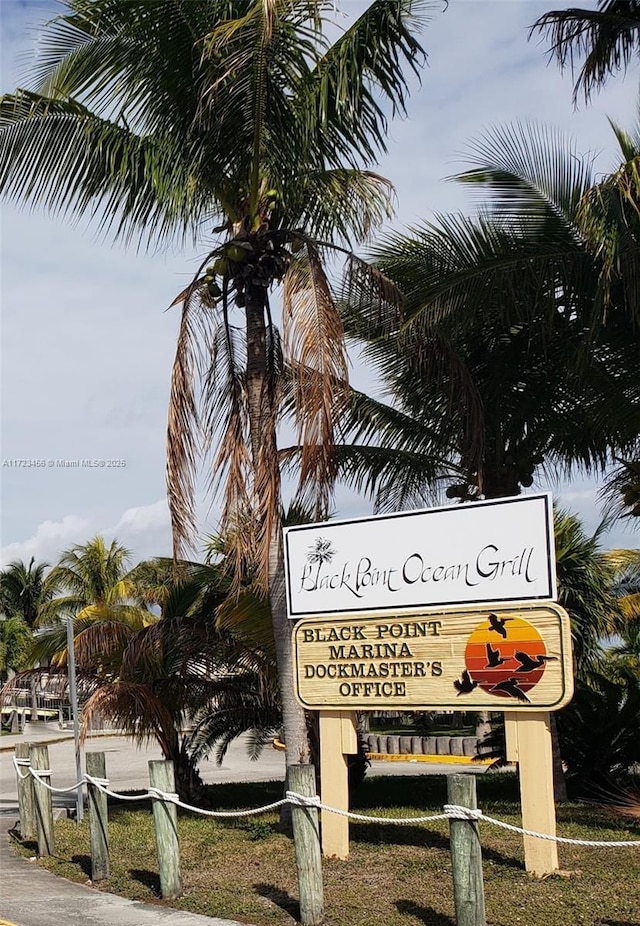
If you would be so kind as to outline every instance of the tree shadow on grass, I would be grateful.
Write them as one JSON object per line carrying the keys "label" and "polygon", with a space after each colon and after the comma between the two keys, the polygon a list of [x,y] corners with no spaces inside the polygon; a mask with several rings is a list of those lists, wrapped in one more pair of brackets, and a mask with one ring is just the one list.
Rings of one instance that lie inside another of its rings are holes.
{"label": "tree shadow on grass", "polygon": [[134,869],[130,869],[129,872],[131,879],[136,881],[149,888],[154,895],[161,898],[161,892],[160,879],[157,873],[146,870]]}
{"label": "tree shadow on grass", "polygon": [[23,839],[18,826],[9,829],[8,832],[9,837],[17,844],[34,855],[36,855],[38,850],[38,844],[36,840],[28,839]]}
{"label": "tree shadow on grass", "polygon": [[440,913],[430,907],[425,906],[421,906],[409,900],[396,900],[395,905],[399,913],[414,917],[420,921],[426,926],[455,926],[455,920],[450,917]]}
{"label": "tree shadow on grass", "polygon": [[282,909],[286,913],[292,917],[297,923],[300,918],[299,901],[285,891],[272,884],[259,883],[252,885],[258,894]]}
{"label": "tree shadow on grass", "polygon": [[71,857],[71,862],[79,866],[83,873],[91,880],[92,875],[92,869],[91,856],[84,854],[76,854]]}
{"label": "tree shadow on grass", "polygon": [[376,845],[386,844],[395,845],[408,845],[427,848],[449,850],[449,839],[441,834],[424,826],[410,825],[367,823],[352,823],[350,827],[350,839],[354,842]]}
{"label": "tree shadow on grass", "polygon": [[483,846],[482,849],[482,857],[484,861],[489,861],[493,862],[497,865],[523,871],[525,871],[524,862],[516,857],[512,856],[506,856],[494,849]]}

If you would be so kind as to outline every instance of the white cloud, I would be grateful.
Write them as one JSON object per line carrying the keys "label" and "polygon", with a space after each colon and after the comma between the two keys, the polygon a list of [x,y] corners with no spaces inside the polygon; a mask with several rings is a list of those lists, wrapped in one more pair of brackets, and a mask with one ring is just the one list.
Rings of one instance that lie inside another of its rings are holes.
{"label": "white cloud", "polygon": [[96,521],[71,514],[56,522],[46,521],[38,525],[33,535],[24,541],[11,543],[0,550],[0,562],[2,566],[16,560],[29,561],[32,556],[39,562],[43,561],[54,565],[63,551],[77,544],[83,544],[99,533],[109,542],[114,539],[132,552],[134,561],[161,555],[169,556],[171,552],[169,514],[166,501],[162,499],[149,505],[126,509],[114,526],[105,526]]}
{"label": "white cloud", "polygon": [[33,536],[24,541],[11,543],[3,547],[0,553],[0,559],[2,566],[17,560],[28,562],[33,556],[37,562],[46,562],[52,565],[56,562],[61,552],[74,544],[85,542],[88,537],[90,526],[88,521],[76,515],[67,515],[61,521],[55,522],[49,520],[39,524]]}

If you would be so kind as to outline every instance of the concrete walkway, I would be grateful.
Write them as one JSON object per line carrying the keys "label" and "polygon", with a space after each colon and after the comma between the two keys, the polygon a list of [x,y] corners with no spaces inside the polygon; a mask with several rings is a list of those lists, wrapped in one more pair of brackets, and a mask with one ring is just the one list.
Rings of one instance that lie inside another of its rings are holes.
{"label": "concrete walkway", "polygon": [[[53,725],[37,724],[26,728],[25,735],[3,736],[0,740],[0,926],[107,926],[242,926],[233,921],[182,912],[163,907],[132,901],[55,876],[25,858],[16,856],[9,844],[7,833],[16,825],[18,818],[17,788],[13,757],[16,742],[48,743],[53,786],[64,788],[76,782],[74,735]],[[148,760],[160,758],[157,746],[139,747],[126,737],[97,735],[86,739],[83,751],[105,751],[110,788],[120,792],[148,786]],[[244,741],[232,743],[221,767],[214,760],[204,761],[199,768],[203,779],[207,783],[238,781],[284,780],[284,753],[266,748],[257,762],[247,758]],[[374,761],[368,775],[448,774],[464,772],[483,773],[485,768],[464,766],[416,763],[408,757],[407,761],[384,762]],[[60,815],[76,804],[73,793],[53,796],[54,805]]]}
{"label": "concrete walkway", "polygon": [[234,921],[188,913],[129,900],[66,880],[38,867],[27,859],[16,856],[8,843],[8,838],[4,833],[0,839],[0,924],[9,923],[15,926],[113,926],[241,926]]}

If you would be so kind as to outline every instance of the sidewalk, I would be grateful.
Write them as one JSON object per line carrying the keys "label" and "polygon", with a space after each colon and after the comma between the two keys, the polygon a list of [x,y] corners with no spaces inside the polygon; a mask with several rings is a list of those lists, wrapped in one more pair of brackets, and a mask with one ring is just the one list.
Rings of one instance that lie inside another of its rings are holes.
{"label": "sidewalk", "polygon": [[[39,722],[34,724],[26,724],[25,733],[4,735],[0,738],[0,753],[9,752],[14,752],[16,744],[27,741],[45,744],[74,740],[73,730],[67,729],[60,729],[58,725],[53,723],[43,723]],[[110,731],[103,734],[93,732],[92,737],[116,735]]]}
{"label": "sidewalk", "polygon": [[62,923],[71,926],[242,926],[234,921],[183,912],[165,907],[145,904],[100,891],[66,880],[38,867],[27,859],[15,855],[9,844],[9,837],[3,833],[0,839],[0,867],[1,871],[0,924],[7,922],[15,926],[57,926]]}

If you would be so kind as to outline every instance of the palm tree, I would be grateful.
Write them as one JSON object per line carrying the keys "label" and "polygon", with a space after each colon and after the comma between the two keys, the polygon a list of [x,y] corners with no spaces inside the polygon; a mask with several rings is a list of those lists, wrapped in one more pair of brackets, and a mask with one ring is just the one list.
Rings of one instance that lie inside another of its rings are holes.
{"label": "palm tree", "polygon": [[28,565],[21,561],[12,562],[0,572],[0,611],[8,618],[19,617],[32,629],[51,618],[52,614],[51,602],[58,592],[58,583],[51,573],[45,574],[48,567],[47,563],[36,563],[33,556]]}
{"label": "palm tree", "polygon": [[[97,536],[84,544],[78,544],[63,553],[49,576],[64,593],[53,600],[51,606],[59,618],[67,618],[73,621],[74,643],[78,666],[100,664],[104,667],[117,665],[122,641],[127,639],[131,632],[155,622],[156,616],[141,600],[142,596],[126,566],[130,553],[114,539],[108,546],[102,537]],[[32,654],[35,661],[49,661],[58,666],[65,666],[67,658],[65,621],[58,619],[45,626],[33,643]]]}
{"label": "palm tree", "polygon": [[[533,484],[536,468],[604,470],[614,452],[635,452],[638,446],[640,385],[637,375],[636,307],[625,279],[602,280],[604,263],[583,224],[593,180],[588,162],[560,149],[555,138],[541,131],[520,126],[496,131],[477,146],[477,165],[459,178],[492,193],[491,208],[485,207],[477,218],[441,217],[437,224],[392,237],[375,251],[380,267],[406,294],[405,315],[393,328],[393,318],[375,303],[347,308],[347,332],[365,340],[365,352],[376,363],[392,397],[393,407],[355,397],[351,435],[374,445],[379,459],[355,446],[342,450],[350,462],[345,471],[376,492],[379,506],[423,500],[433,487],[419,484],[431,472],[439,478],[447,475],[437,462],[450,455],[462,476],[446,492],[450,498],[510,496]],[[589,561],[589,541],[567,520],[560,523],[559,572],[568,571],[563,593],[574,619],[574,640],[583,666],[605,628],[609,599],[591,614],[582,607],[584,595],[574,558],[590,564],[591,591],[602,576],[601,564]]]}
{"label": "palm tree", "polygon": [[[66,0],[64,13],[45,29],[42,58],[34,70],[36,90],[21,90],[3,99],[0,115],[0,192],[21,202],[96,217],[100,228],[122,239],[164,241],[177,235],[194,240],[214,224],[216,235],[192,284],[177,297],[182,317],[172,381],[168,439],[168,488],[177,557],[194,534],[194,471],[202,434],[217,445],[212,480],[224,488],[222,531],[238,538],[237,563],[251,555],[258,587],[270,601],[276,641],[289,764],[308,761],[309,749],[303,713],[292,690],[291,628],[286,616],[281,528],[280,476],[276,439],[284,353],[295,373],[296,418],[302,451],[300,485],[315,496],[318,513],[327,505],[336,468],[331,450],[335,421],[345,404],[346,360],[342,326],[323,263],[327,250],[364,239],[390,212],[391,185],[369,169],[386,146],[387,110],[403,112],[409,88],[402,65],[418,74],[424,55],[416,36],[428,5],[420,0],[375,0],[332,45],[327,38],[328,5],[314,0],[206,0],[188,5],[162,0],[150,6],[146,0]],[[398,294],[352,255],[347,269],[395,299]],[[268,292],[282,281],[284,343],[274,323]],[[238,322],[232,320],[233,302],[241,310]]]}
{"label": "palm tree", "polygon": [[0,619],[0,683],[5,683],[10,673],[15,673],[27,668],[29,664],[29,652],[32,635],[30,629],[24,620],[19,615]]}
{"label": "palm tree", "polygon": [[636,0],[599,0],[597,10],[573,8],[548,12],[539,18],[531,28],[531,33],[541,32],[550,40],[550,52],[563,70],[568,64],[574,73],[574,60],[584,58],[574,88],[574,101],[581,91],[587,101],[594,90],[602,86],[610,75],[627,67],[640,52],[640,3]]}
{"label": "palm tree", "polygon": [[619,549],[607,551],[604,555],[606,561],[613,574],[611,592],[615,597],[617,607],[612,610],[609,621],[608,631],[614,644],[612,650],[615,660],[618,664],[625,663],[630,670],[640,672],[640,549]]}
{"label": "palm tree", "polygon": [[[155,624],[141,628],[128,627],[108,665],[96,660],[79,660],[80,679],[88,696],[83,708],[83,735],[90,729],[92,717],[98,712],[139,741],[156,740],[165,759],[173,760],[178,791],[186,800],[197,798],[201,784],[197,763],[222,741],[222,751],[235,736],[251,727],[262,729],[270,724],[277,725],[277,676],[274,656],[246,643],[236,635],[216,628],[215,612],[228,596],[228,581],[219,567],[190,565],[164,598],[161,617]],[[152,567],[164,573],[167,564],[155,560],[141,571],[149,571]]]}
{"label": "palm tree", "polygon": [[587,682],[591,674],[601,668],[603,653],[601,642],[610,633],[612,617],[617,610],[616,597],[612,589],[614,573],[611,561],[600,548],[601,525],[594,535],[588,535],[580,521],[574,514],[556,510],[554,524],[559,601],[571,617],[573,650],[577,677]]}
{"label": "palm tree", "polygon": [[[351,436],[379,450],[344,447],[346,475],[377,491],[380,504],[391,505],[426,497],[425,481],[447,477],[446,457],[456,463],[459,481],[446,492],[450,498],[513,496],[533,483],[536,469],[544,465],[549,475],[577,468],[603,472],[614,454],[637,454],[640,425],[640,385],[637,375],[637,306],[634,295],[634,275],[603,273],[605,262],[595,245],[593,173],[588,162],[562,147],[554,135],[530,126],[500,128],[475,146],[477,166],[459,177],[492,197],[477,218],[444,215],[436,224],[388,237],[374,252],[380,267],[406,294],[404,319],[396,321],[374,301],[347,308],[346,331],[364,341],[366,354],[378,368],[391,396],[392,407],[356,396],[352,405]],[[632,222],[619,221],[628,230]]]}

